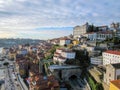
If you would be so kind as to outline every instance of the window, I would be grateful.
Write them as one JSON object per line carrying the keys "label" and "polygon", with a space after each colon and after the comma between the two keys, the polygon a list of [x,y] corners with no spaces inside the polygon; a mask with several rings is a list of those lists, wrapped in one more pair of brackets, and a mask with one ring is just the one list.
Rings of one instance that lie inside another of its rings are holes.
{"label": "window", "polygon": [[118,74],[117,79],[120,79],[120,75],[119,76]]}

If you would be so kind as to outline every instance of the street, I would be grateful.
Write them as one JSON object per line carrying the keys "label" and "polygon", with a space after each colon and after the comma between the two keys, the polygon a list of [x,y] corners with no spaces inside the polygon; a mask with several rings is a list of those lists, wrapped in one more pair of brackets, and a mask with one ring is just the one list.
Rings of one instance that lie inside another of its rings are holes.
{"label": "street", "polygon": [[[17,76],[16,78],[17,74],[16,76],[17,73],[15,71],[15,67],[13,63],[15,62],[13,61],[11,61],[6,58],[4,58],[4,61],[0,61],[1,67],[4,68],[4,83],[5,81],[4,85],[4,89],[7,90],[22,90],[20,85],[20,81],[19,83]],[[10,64],[7,66],[2,65],[6,62],[7,62]],[[3,56],[1,55],[0,55],[1,57]]]}

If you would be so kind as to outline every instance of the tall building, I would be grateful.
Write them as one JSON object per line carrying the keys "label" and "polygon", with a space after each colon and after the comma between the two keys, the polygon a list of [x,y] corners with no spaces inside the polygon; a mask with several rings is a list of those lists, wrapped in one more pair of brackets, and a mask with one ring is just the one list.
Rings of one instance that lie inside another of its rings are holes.
{"label": "tall building", "polygon": [[74,38],[78,38],[84,34],[88,32],[89,24],[87,23],[81,26],[75,26],[73,29],[73,36]]}

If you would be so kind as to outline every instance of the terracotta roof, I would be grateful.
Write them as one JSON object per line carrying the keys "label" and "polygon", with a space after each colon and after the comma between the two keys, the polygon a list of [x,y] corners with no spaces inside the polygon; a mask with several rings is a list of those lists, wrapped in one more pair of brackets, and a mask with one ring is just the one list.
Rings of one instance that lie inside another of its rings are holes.
{"label": "terracotta roof", "polygon": [[104,53],[116,54],[114,55],[120,55],[120,51],[117,51],[109,50]]}
{"label": "terracotta roof", "polygon": [[57,50],[65,50],[62,48],[57,48]]}
{"label": "terracotta roof", "polygon": [[56,52],[55,53],[55,54],[60,55],[60,53]]}
{"label": "terracotta roof", "polygon": [[110,31],[101,31],[96,33],[100,34],[112,34],[112,32]]}
{"label": "terracotta roof", "polygon": [[62,38],[59,40],[70,40],[72,39],[66,38]]}
{"label": "terracotta roof", "polygon": [[112,84],[116,86],[116,87],[120,89],[120,78],[119,80],[115,80],[111,81]]}
{"label": "terracotta roof", "polygon": [[59,59],[67,59],[64,57],[60,56]]}
{"label": "terracotta roof", "polygon": [[[58,82],[55,78],[54,76],[48,76],[45,80],[42,74],[37,74],[37,75],[30,77],[30,87],[40,88],[38,89],[43,90],[51,90],[52,86],[54,88],[59,87],[59,83]],[[33,85],[32,82],[36,82],[36,85]]]}
{"label": "terracotta roof", "polygon": [[75,53],[71,50],[64,50],[61,52],[71,53]]}
{"label": "terracotta roof", "polygon": [[87,32],[89,33],[85,33],[88,34],[93,34],[97,32]]}

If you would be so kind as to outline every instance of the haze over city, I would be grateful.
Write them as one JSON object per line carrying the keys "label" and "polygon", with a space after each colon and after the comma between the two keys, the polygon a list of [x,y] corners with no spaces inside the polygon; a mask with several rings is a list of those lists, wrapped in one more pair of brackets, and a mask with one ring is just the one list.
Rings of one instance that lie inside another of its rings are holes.
{"label": "haze over city", "polygon": [[25,38],[42,39],[46,39],[58,37],[67,35],[72,34],[72,31],[74,26],[83,24],[87,22],[92,23],[96,25],[102,25],[106,24],[108,25],[113,22],[117,22],[120,21],[120,12],[119,14],[120,8],[120,1],[118,0],[101,0],[103,1],[95,0],[49,0],[0,0],[0,38]]}

